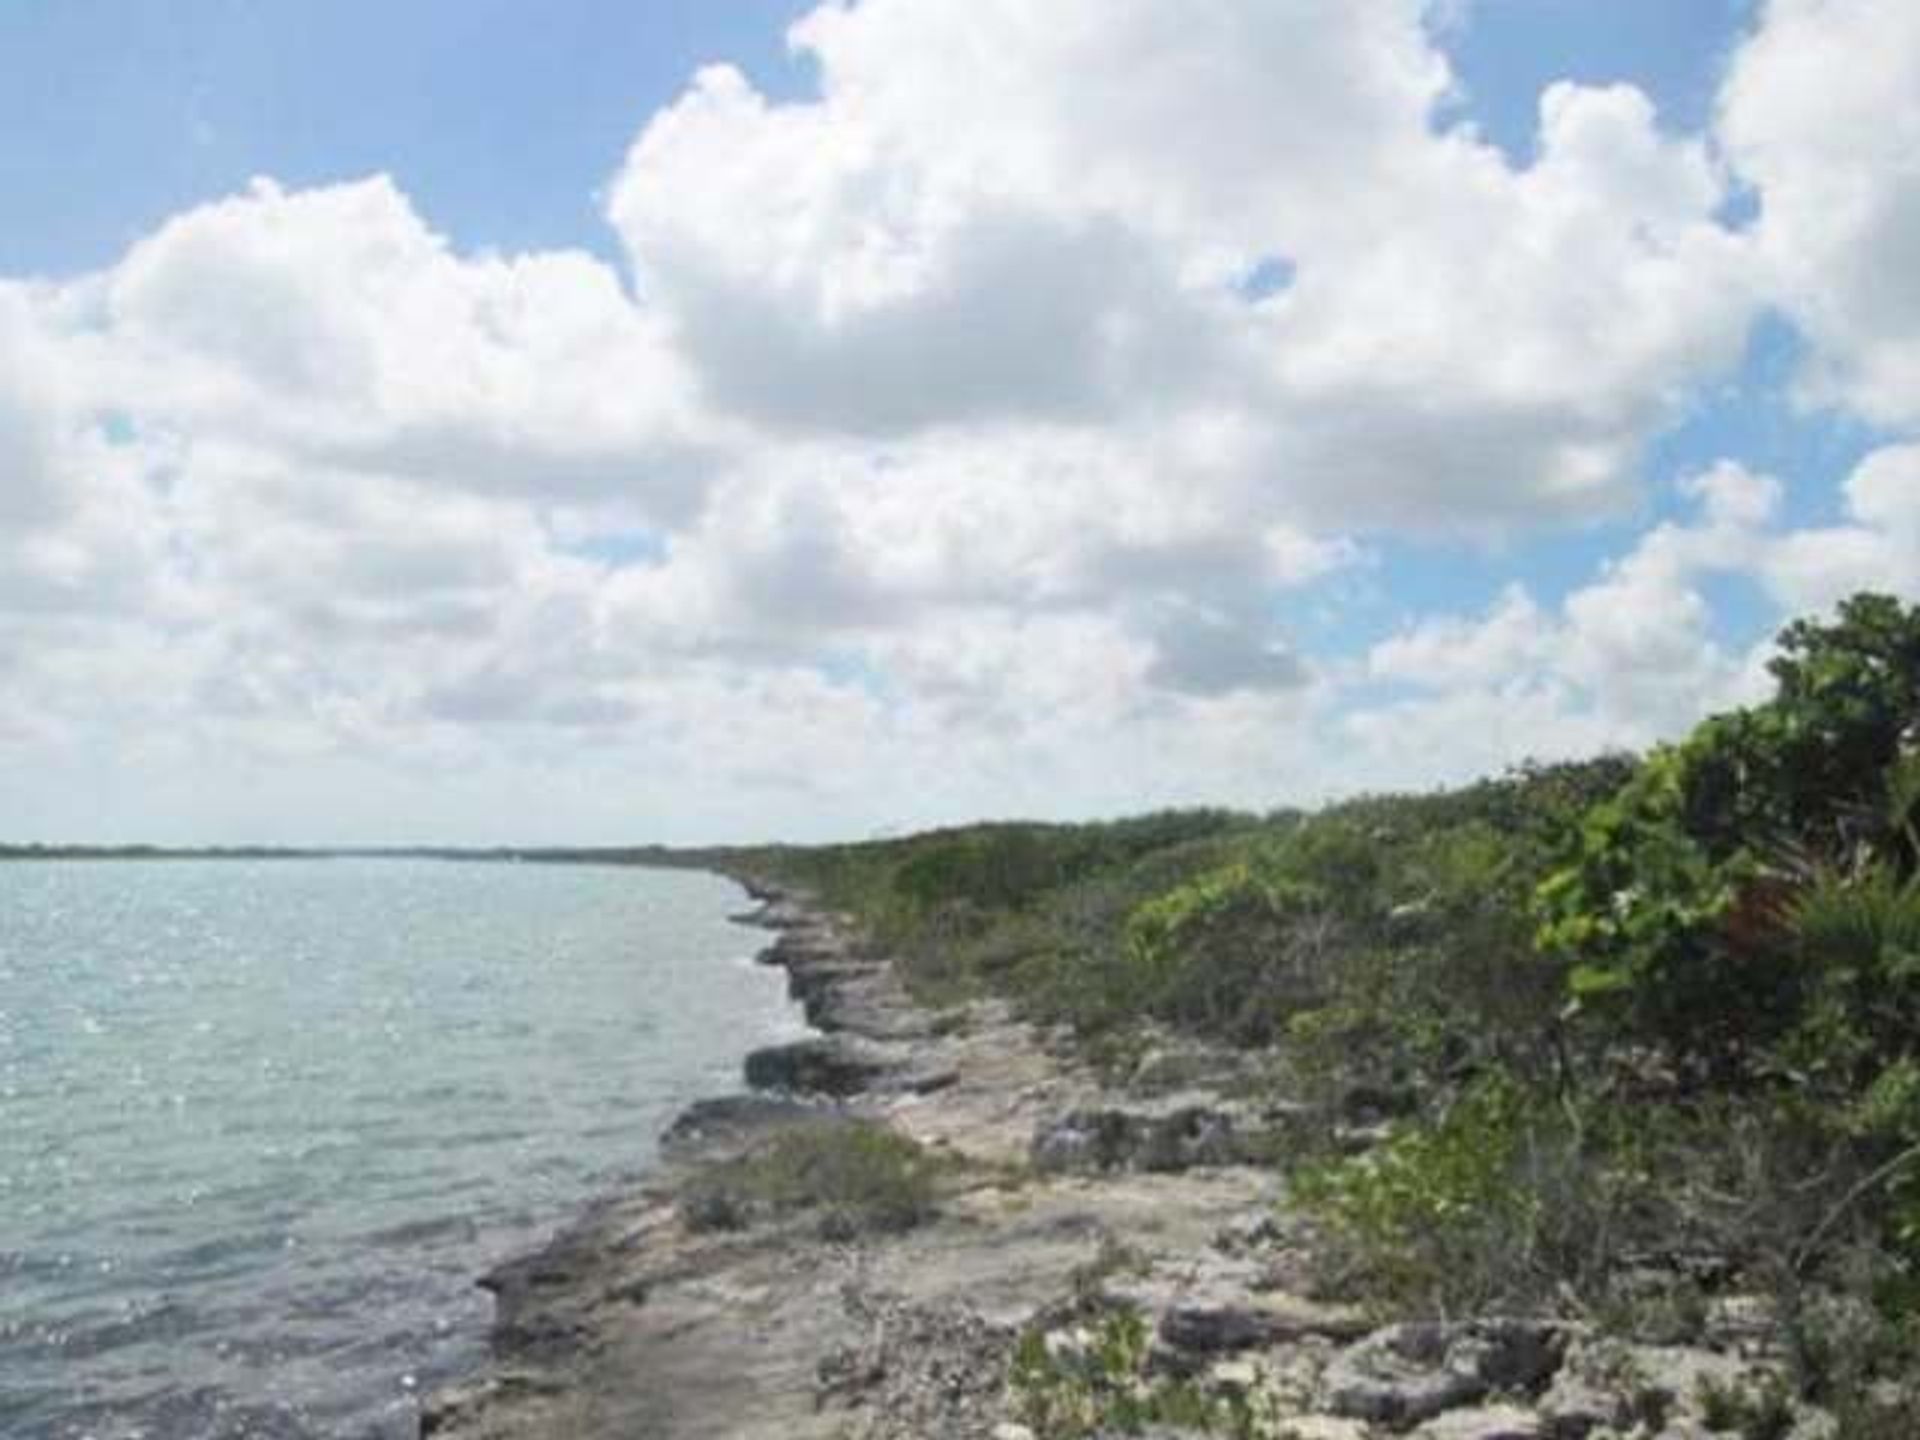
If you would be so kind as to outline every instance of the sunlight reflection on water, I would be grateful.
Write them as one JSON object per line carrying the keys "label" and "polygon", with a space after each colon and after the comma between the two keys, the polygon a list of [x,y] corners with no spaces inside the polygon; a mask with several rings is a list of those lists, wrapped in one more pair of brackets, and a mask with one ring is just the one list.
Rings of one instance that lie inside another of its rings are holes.
{"label": "sunlight reflection on water", "polygon": [[744,1049],[799,1027],[777,974],[748,963],[759,937],[726,923],[740,892],[712,876],[635,869],[342,860],[0,864],[0,1366],[0,1432],[20,1440],[410,1434],[413,1394],[475,1356],[489,1312],[473,1277],[649,1158],[653,1136],[677,1105],[733,1084]]}

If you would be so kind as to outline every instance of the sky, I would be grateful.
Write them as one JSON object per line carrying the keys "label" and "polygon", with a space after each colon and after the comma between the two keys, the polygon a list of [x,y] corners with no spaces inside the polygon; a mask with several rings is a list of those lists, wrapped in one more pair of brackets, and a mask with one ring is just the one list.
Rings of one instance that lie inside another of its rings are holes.
{"label": "sky", "polygon": [[1651,745],[1764,692],[1772,635],[1857,589],[1920,592],[1920,7],[1903,0],[738,0],[723,5],[623,0],[6,0],[0,7],[0,840],[188,843],[599,843],[860,837],[986,816],[1091,817],[1186,803],[1265,809],[1365,790],[1450,784],[1521,762]]}

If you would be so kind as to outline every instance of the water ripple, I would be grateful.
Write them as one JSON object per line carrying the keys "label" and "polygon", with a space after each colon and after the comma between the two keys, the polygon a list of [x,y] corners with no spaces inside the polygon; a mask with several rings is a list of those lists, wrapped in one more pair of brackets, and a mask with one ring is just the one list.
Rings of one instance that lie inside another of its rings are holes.
{"label": "water ripple", "polygon": [[742,1049],[797,1026],[776,973],[737,962],[749,944],[726,920],[738,893],[708,876],[612,869],[341,861],[335,862],[10,864],[0,873],[0,1375],[0,1432],[13,1440],[307,1440],[410,1435],[414,1394],[478,1354],[489,1305],[471,1278],[577,1210],[595,1184],[641,1167],[674,1099],[730,1084]]}

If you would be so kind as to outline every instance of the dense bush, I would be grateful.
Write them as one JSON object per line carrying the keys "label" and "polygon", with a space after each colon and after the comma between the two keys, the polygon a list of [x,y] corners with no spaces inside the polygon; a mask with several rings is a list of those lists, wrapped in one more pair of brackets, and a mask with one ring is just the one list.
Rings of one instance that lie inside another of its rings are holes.
{"label": "dense bush", "polygon": [[[1427,1085],[1423,1112],[1374,1154],[1311,1172],[1300,1193],[1345,1244],[1354,1275],[1377,1293],[1438,1308],[1477,1303],[1545,1303],[1553,1294],[1604,1310],[1682,1255],[1714,1283],[1756,1286],[1769,1294],[1804,1387],[1818,1378],[1809,1296],[1828,1290],[1875,1298],[1896,1318],[1920,1295],[1920,612],[1885,597],[1858,596],[1829,623],[1800,622],[1783,633],[1772,700],[1704,722],[1686,741],[1660,750],[1554,838],[1551,827],[1477,857],[1463,830],[1428,835],[1474,879],[1433,889],[1466,902],[1484,889],[1501,897],[1482,915],[1430,906],[1432,934],[1449,955],[1428,963],[1410,951],[1391,995],[1402,1032],[1457,1028],[1461,1005],[1515,1043],[1544,1022],[1556,1064],[1544,1069],[1524,1042],[1485,1050],[1457,1084]],[[1529,957],[1508,927],[1527,909],[1511,884],[1532,874],[1540,950]],[[1459,994],[1407,982],[1426,963]],[[1499,957],[1477,985],[1462,952]],[[1309,1017],[1308,1029],[1334,1027],[1331,1010]],[[1519,981],[1506,1013],[1499,992]]]}
{"label": "dense bush", "polygon": [[1289,1016],[1322,1000],[1325,982],[1323,956],[1335,918],[1323,893],[1268,864],[1241,862],[1204,875],[1138,907],[1127,922],[1123,971],[1142,1011],[1173,1023],[1245,1043],[1272,1041]]}
{"label": "dense bush", "polygon": [[1497,1072],[1470,1083],[1439,1108],[1396,1130],[1387,1142],[1360,1156],[1303,1166],[1293,1178],[1293,1197],[1325,1226],[1322,1272],[1335,1284],[1396,1308],[1440,1315],[1559,1308],[1572,1299],[1593,1312],[1622,1303],[1621,1283],[1651,1255],[1694,1248],[1707,1218],[1699,1201],[1739,1166],[1723,1151],[1733,1134],[1715,1117],[1650,1112],[1606,1099],[1572,1101]]}
{"label": "dense bush", "polygon": [[[1822,972],[1835,957],[1800,944],[1795,921],[1819,885],[1897,896],[1915,872],[1916,749],[1920,749],[1920,612],[1889,597],[1865,595],[1846,601],[1834,623],[1798,622],[1782,633],[1772,701],[1708,720],[1683,742],[1658,752],[1618,796],[1595,807],[1582,826],[1567,863],[1540,888],[1542,946],[1569,959],[1576,996],[1605,1019],[1663,1047],[1676,1061],[1724,1083],[1752,1070],[1807,1014],[1816,997],[1836,999]],[[1843,963],[1878,980],[1898,980],[1883,947],[1879,962],[1853,949]],[[1832,915],[1831,895],[1815,912]]]}
{"label": "dense bush", "polygon": [[1173,811],[1100,826],[985,825],[922,837],[910,843],[891,874],[891,889],[908,907],[923,913],[959,903],[988,911],[1018,911],[1090,874],[1127,864],[1145,854],[1233,827],[1237,818],[1223,811]]}
{"label": "dense bush", "polygon": [[1034,960],[1066,970],[1117,934],[1126,908],[1143,896],[1181,852],[1215,853],[1258,826],[1253,817],[1197,808],[1092,825],[982,824],[881,841],[804,848],[774,847],[723,853],[722,864],[805,889],[826,905],[853,915],[871,938],[894,954],[913,989],[929,1002],[942,1003],[988,989],[1054,990],[1071,996],[1074,984],[1057,985],[1027,965]]}
{"label": "dense bush", "polygon": [[1352,800],[1313,815],[1282,811],[1263,819],[1217,811],[1176,811],[1094,826],[982,825],[866,844],[750,853],[745,866],[804,887],[854,916],[895,957],[918,994],[940,1004],[986,990],[1010,994],[1036,1019],[1066,1025],[1109,1048],[1147,1020],[1246,1045],[1286,1044],[1308,1065],[1317,1046],[1344,1070],[1398,1083],[1486,1058],[1537,1068],[1556,1051],[1561,967],[1534,954],[1525,903],[1550,854],[1548,840],[1595,797],[1611,793],[1634,768],[1624,756],[1574,764],[1529,767],[1458,791]]}

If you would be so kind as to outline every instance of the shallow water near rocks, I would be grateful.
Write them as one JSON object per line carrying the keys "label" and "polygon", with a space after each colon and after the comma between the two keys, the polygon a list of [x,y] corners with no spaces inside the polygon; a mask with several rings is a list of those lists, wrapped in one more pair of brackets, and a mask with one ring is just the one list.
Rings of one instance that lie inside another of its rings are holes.
{"label": "shallow water near rocks", "polygon": [[536,1242],[599,1193],[646,1167],[658,1130],[681,1104],[734,1085],[746,1049],[801,1032],[779,974],[751,964],[763,937],[727,922],[742,892],[712,875],[611,867],[341,859],[260,861],[34,862],[0,865],[0,1433],[20,1440],[411,1436],[416,1395],[480,1356],[491,1304],[472,1282],[486,1265]]}

